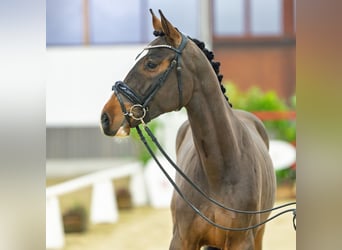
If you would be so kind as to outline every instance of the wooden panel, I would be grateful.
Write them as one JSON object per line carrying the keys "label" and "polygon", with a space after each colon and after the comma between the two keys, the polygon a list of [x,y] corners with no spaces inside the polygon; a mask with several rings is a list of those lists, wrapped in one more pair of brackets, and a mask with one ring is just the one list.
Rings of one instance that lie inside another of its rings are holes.
{"label": "wooden panel", "polygon": [[221,63],[221,72],[224,76],[223,81],[233,81],[241,90],[246,90],[252,86],[259,86],[263,91],[274,90],[283,98],[288,98],[295,93],[295,46],[282,45],[280,46],[263,46],[257,45],[239,46],[235,45],[231,46],[225,46],[221,44],[216,49],[214,46],[215,60],[222,62]]}
{"label": "wooden panel", "polygon": [[66,128],[47,128],[46,133],[46,157],[49,158],[92,158],[103,157],[107,158],[118,157],[137,157],[137,152],[139,149],[141,143],[135,142],[131,137],[119,140],[102,135],[100,128],[96,127],[92,128],[91,127],[83,128]]}
{"label": "wooden panel", "polygon": [[284,36],[291,37],[293,37],[295,33],[294,24],[295,20],[294,15],[295,15],[294,10],[294,0],[283,0],[283,24]]}

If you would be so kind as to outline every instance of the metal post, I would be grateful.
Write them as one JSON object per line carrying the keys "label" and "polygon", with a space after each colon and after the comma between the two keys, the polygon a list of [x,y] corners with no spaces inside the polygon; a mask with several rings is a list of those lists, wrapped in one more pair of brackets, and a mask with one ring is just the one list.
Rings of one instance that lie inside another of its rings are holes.
{"label": "metal post", "polygon": [[212,4],[211,0],[200,0],[199,3],[200,3],[198,19],[199,21],[199,28],[200,40],[201,40],[205,43],[207,48],[212,51],[212,21],[211,17],[212,11]]}
{"label": "metal post", "polygon": [[90,41],[90,33],[89,28],[90,30],[89,19],[89,4],[88,0],[83,0],[82,5],[83,3],[83,41],[84,45],[89,45]]}

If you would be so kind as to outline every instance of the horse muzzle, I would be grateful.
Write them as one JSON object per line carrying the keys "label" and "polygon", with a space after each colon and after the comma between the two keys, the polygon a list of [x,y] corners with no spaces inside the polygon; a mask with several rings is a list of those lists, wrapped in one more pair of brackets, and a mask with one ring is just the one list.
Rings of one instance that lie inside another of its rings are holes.
{"label": "horse muzzle", "polygon": [[129,136],[130,132],[130,127],[126,120],[127,119],[123,119],[122,123],[112,124],[111,120],[109,116],[105,111],[101,116],[101,123],[102,129],[104,134],[108,136],[122,137],[126,137]]}
{"label": "horse muzzle", "polygon": [[[108,136],[113,136],[124,137],[129,135],[130,133],[130,125],[131,125],[123,113],[121,107],[117,98],[114,94],[110,99],[105,105],[102,111],[100,119],[100,123],[102,128],[103,133]],[[127,103],[125,105],[129,110],[130,108],[131,104]]]}

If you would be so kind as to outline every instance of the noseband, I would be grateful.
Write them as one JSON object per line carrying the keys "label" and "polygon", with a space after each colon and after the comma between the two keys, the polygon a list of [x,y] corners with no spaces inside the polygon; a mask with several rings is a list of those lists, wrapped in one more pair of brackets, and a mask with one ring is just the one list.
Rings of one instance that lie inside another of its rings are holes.
{"label": "noseband", "polygon": [[[113,90],[120,104],[123,113],[125,117],[130,125],[130,118],[144,122],[149,122],[144,120],[144,119],[148,111],[148,105],[149,103],[163,85],[168,76],[176,65],[177,80],[178,84],[179,99],[178,110],[182,108],[182,89],[181,68],[179,65],[179,61],[181,57],[183,49],[184,49],[187,43],[188,39],[185,35],[181,34],[182,38],[181,44],[176,48],[169,45],[157,45],[145,47],[143,51],[153,49],[164,48],[169,49],[175,52],[175,56],[172,60],[169,66],[161,75],[144,96],[139,95],[125,83],[122,81],[118,81],[112,86],[112,90]],[[122,97],[123,95],[127,100],[133,104],[128,111],[125,106]]]}

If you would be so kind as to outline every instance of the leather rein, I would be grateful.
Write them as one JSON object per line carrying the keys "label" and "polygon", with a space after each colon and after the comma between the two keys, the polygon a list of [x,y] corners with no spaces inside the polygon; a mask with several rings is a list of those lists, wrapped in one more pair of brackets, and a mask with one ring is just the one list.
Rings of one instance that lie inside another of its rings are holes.
{"label": "leather rein", "polygon": [[[163,85],[166,79],[176,65],[179,97],[179,104],[178,109],[182,108],[182,92],[181,69],[179,65],[179,60],[188,40],[186,36],[182,34],[182,41],[178,48],[175,48],[169,45],[157,45],[145,47],[143,51],[152,49],[163,48],[175,51],[175,56],[166,70],[157,80],[143,97],[139,95],[125,83],[122,81],[118,81],[113,85],[112,89],[117,97],[124,115],[130,125],[130,117],[134,120],[140,121],[143,125],[145,131],[163,155],[175,169],[199,194],[212,203],[228,211],[247,215],[268,213],[289,206],[296,205],[296,202],[287,203],[273,208],[257,211],[251,211],[239,210],[227,207],[226,207],[221,203],[210,197],[197,185],[191,180],[186,175],[168,155],[163,149],[160,144],[147,125],[147,121],[144,120],[148,111],[148,104],[158,91]],[[141,140],[144,144],[150,154],[175,190],[185,202],[189,205],[192,210],[210,224],[222,230],[237,231],[243,231],[253,229],[262,225],[270,221],[283,214],[292,212],[293,216],[293,226],[296,231],[296,208],[292,208],[284,210],[269,218],[257,224],[248,227],[240,228],[232,228],[223,226],[216,223],[203,214],[183,193],[172,178],[167,172],[158,160],[148,143],[138,124],[135,128],[136,128]],[[128,99],[133,104],[128,111],[124,105],[121,95]]]}

